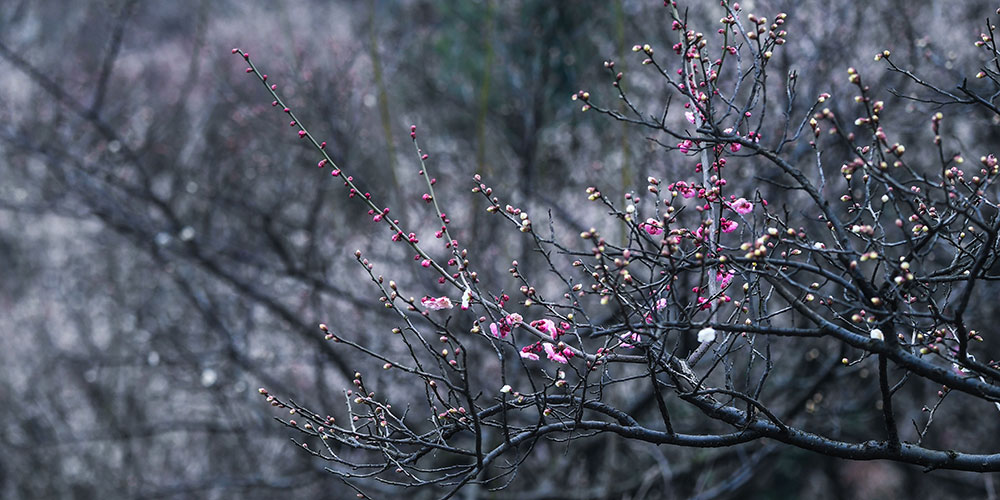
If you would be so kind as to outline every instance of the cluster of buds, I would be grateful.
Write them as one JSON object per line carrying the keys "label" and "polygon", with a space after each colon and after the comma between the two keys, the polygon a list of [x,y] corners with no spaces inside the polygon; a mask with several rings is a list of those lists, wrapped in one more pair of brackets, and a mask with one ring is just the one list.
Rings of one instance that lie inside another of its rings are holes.
{"label": "cluster of buds", "polygon": [[879,61],[883,58],[888,58],[891,54],[889,50],[883,50],[883,51],[875,55],[874,58],[875,61]]}
{"label": "cluster of buds", "polygon": [[474,179],[477,185],[472,188],[472,193],[482,193],[491,201],[491,205],[486,208],[487,213],[495,213],[500,210],[500,201],[498,197],[492,196],[493,192],[493,189],[482,182],[482,178],[480,174],[475,174]]}
{"label": "cluster of buds", "polygon": [[438,414],[438,418],[443,420],[448,418],[455,419],[464,424],[468,422],[468,417],[465,416],[467,412],[465,408],[461,406],[457,408],[450,408],[446,411]]}
{"label": "cluster of buds", "polygon": [[849,77],[848,79],[850,83],[861,86],[861,79],[859,74],[854,67],[849,67],[847,70]]}
{"label": "cluster of buds", "polygon": [[846,180],[851,181],[853,174],[857,169],[865,167],[866,164],[864,160],[860,158],[854,158],[851,162],[843,164],[840,169],[842,174]]}
{"label": "cluster of buds", "polygon": [[656,177],[649,176],[647,179],[648,187],[647,185],[647,190],[651,193],[655,194],[659,193],[659,187],[660,182]]}
{"label": "cluster of buds", "polygon": [[982,47],[989,43],[993,40],[989,34],[985,33],[980,33],[979,38],[974,44],[977,47]]}
{"label": "cluster of buds", "polygon": [[615,72],[615,61],[604,61],[604,67],[615,75],[614,81],[612,84],[613,87],[618,88],[619,84],[623,77],[623,72]]}
{"label": "cluster of buds", "polygon": [[907,281],[911,281],[915,278],[913,274],[910,270],[911,266],[909,262],[902,260],[906,257],[901,257],[900,260],[899,270],[897,274],[893,279],[894,283],[897,285],[901,285]]}
{"label": "cluster of buds", "polygon": [[653,62],[652,56],[654,51],[652,47],[648,44],[641,45],[635,44],[632,49],[633,52],[643,52],[648,57],[641,62],[644,65],[652,64]]}
{"label": "cluster of buds", "polygon": [[875,234],[875,228],[870,225],[860,225],[856,224],[850,227],[851,232],[855,233],[855,234],[871,236]]}
{"label": "cluster of buds", "polygon": [[[819,125],[819,121],[825,119],[835,123],[835,114],[828,108],[824,108],[824,109],[816,113],[810,118],[809,123],[810,127],[814,133],[814,137],[818,138],[822,130]],[[830,94],[826,93],[818,95],[817,103],[822,103],[830,98]],[[832,126],[830,133],[836,133],[836,128]]]}
{"label": "cluster of buds", "polygon": [[989,154],[980,158],[981,163],[988,169],[988,174],[983,175],[996,175],[998,172],[998,160],[994,154]]}
{"label": "cluster of buds", "polygon": [[757,259],[765,257],[769,248],[774,248],[774,243],[770,241],[772,235],[768,234],[765,234],[755,240],[752,244],[748,242],[743,243],[740,247],[742,251],[747,252],[743,257],[747,259]]}
{"label": "cluster of buds", "polygon": [[[787,13],[779,13],[776,17],[775,21],[769,25],[766,17],[758,17],[753,14],[748,14],[748,20],[755,26],[748,29],[746,35],[748,39],[755,40],[766,32],[768,38],[778,45],[785,44],[787,32],[779,28],[784,24],[787,17]],[[765,53],[765,58],[769,58],[771,54]]]}
{"label": "cluster of buds", "polygon": [[862,254],[859,259],[862,263],[863,262],[870,260],[877,260],[880,254],[876,251],[871,251]]}
{"label": "cluster of buds", "polygon": [[641,45],[635,44],[632,49],[633,52],[637,52],[641,51],[647,55],[653,55],[653,48],[648,44]]}

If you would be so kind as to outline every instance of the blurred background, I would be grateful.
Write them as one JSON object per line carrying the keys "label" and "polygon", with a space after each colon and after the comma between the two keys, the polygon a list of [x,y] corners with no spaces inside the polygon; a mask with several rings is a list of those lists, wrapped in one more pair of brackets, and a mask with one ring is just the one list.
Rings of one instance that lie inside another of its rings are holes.
{"label": "blurred background", "polygon": [[[660,1],[554,2],[543,0],[270,1],[0,0],[0,378],[0,498],[348,498],[355,494],[323,470],[325,464],[296,448],[257,392],[259,385],[334,414],[353,372],[377,365],[323,340],[320,321],[375,350],[390,349],[390,321],[353,253],[358,248],[411,295],[430,294],[438,285],[345,192],[270,104],[271,99],[230,48],[244,48],[344,169],[428,240],[436,225],[425,203],[408,126],[416,123],[455,235],[469,248],[483,281],[499,290],[516,286],[506,270],[512,258],[544,285],[544,268],[520,234],[490,217],[470,189],[476,172],[507,202],[547,215],[535,220],[566,236],[594,226],[620,231],[599,209],[585,204],[584,188],[594,185],[615,196],[644,189],[648,174],[671,180],[691,169],[679,153],[664,151],[646,131],[581,111],[569,95],[585,88],[604,103],[617,106],[603,62],[615,59],[642,109],[661,110],[669,90],[630,53],[633,44],[651,43],[666,57],[676,37]],[[550,442],[505,493],[469,489],[468,498],[779,498],[996,497],[995,475],[936,471],[879,462],[848,462],[760,442],[725,450],[682,450],[597,437],[570,445]],[[789,111],[799,118],[821,91],[834,94],[830,109],[851,117],[846,67],[854,65],[893,111],[885,125],[901,143],[929,143],[932,103],[898,100],[885,89],[917,94],[921,91],[871,60],[877,50],[892,49],[894,61],[949,89],[975,74],[982,62],[972,46],[995,2],[901,1],[837,2],[777,0],[742,2],[743,10],[770,17],[788,12],[788,41],[769,66],[776,90],[794,70],[800,99]],[[869,372],[853,370],[834,375],[804,403],[798,423],[846,438],[870,439],[877,388]],[[990,406],[966,407],[956,398],[932,444],[996,451],[997,414]],[[956,109],[945,140],[972,159],[998,149],[997,121],[972,109]],[[819,342],[806,349],[788,342],[788,374],[811,373],[841,354]],[[714,32],[722,15],[716,1],[680,5],[700,31]],[[919,418],[938,387],[916,386],[898,411],[902,424]],[[748,159],[733,182],[754,183],[773,175]],[[812,161],[806,144],[787,153],[796,162]],[[391,387],[392,375],[372,371],[373,383]],[[1000,320],[994,307],[981,309],[981,322]],[[785,101],[774,104],[777,136]]]}

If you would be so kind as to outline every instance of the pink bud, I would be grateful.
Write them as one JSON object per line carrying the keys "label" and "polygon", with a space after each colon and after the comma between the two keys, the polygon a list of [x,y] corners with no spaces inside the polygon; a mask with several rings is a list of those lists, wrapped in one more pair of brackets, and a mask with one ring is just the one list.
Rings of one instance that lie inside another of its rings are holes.
{"label": "pink bud", "polygon": [[289,124],[290,127],[294,127],[296,124],[296,122],[295,121],[291,121]]}
{"label": "pink bud", "polygon": [[286,107],[282,110],[286,113],[290,113],[290,109]]}
{"label": "pink bud", "polygon": [[271,86],[271,90],[276,90],[277,86],[276,84],[272,84]]}
{"label": "pink bud", "polygon": [[425,154],[424,153],[421,157],[421,160],[427,160],[429,157],[429,155]]}
{"label": "pink bud", "polygon": [[324,141],[323,141],[320,146],[321,149],[325,149],[327,143]]}
{"label": "pink bud", "polygon": [[298,133],[299,137],[301,138],[305,137],[306,133],[306,131],[302,130],[301,129]]}
{"label": "pink bud", "polygon": [[333,171],[332,169],[331,175],[335,177],[340,175],[340,172],[342,172],[338,169],[334,169]]}
{"label": "pink bud", "polygon": [[247,68],[246,69],[246,73],[252,73],[253,71],[253,69],[249,67]]}
{"label": "pink bud", "polygon": [[233,54],[234,54],[238,53],[239,49],[237,48],[233,48],[231,52]]}
{"label": "pink bud", "polygon": [[421,266],[425,268],[429,268],[431,265],[431,261],[426,259],[421,262]]}
{"label": "pink bud", "polygon": [[263,76],[262,74],[262,80],[265,81],[266,81],[268,77],[265,73]]}
{"label": "pink bud", "polygon": [[324,168],[327,162],[327,160],[326,159],[322,159],[317,164],[319,168]]}

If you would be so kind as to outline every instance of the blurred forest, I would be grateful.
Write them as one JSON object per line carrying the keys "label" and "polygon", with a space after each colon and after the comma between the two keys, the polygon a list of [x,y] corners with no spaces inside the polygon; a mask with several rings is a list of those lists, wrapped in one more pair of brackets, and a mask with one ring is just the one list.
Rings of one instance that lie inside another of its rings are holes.
{"label": "blurred forest", "polygon": [[[556,2],[544,0],[259,1],[3,0],[0,4],[0,427],[0,498],[349,498],[355,494],[289,441],[296,433],[274,421],[275,411],[256,394],[260,385],[316,407],[337,408],[357,369],[391,392],[406,393],[381,366],[326,341],[316,325],[325,322],[376,349],[389,349],[391,322],[353,252],[358,249],[414,296],[439,287],[365,212],[315,160],[230,48],[247,49],[334,157],[409,226],[434,231],[433,213],[424,205],[408,126],[416,123],[438,179],[437,193],[485,281],[513,288],[507,263],[518,258],[522,275],[545,270],[525,239],[494,221],[471,190],[476,172],[508,200],[549,216],[556,235],[574,235],[592,226],[613,227],[599,208],[583,204],[587,185],[620,195],[645,189],[647,175],[674,177],[681,155],[664,150],[642,130],[581,110],[569,97],[580,88],[615,99],[602,63],[613,58],[646,104],[660,105],[666,88],[631,53],[632,44],[652,43],[669,51],[671,22],[660,1]],[[548,442],[506,491],[467,490],[466,498],[796,498],[996,498],[996,476],[873,462],[850,462],[761,442],[725,449],[677,449],[600,436],[572,443]],[[893,97],[922,90],[871,60],[876,51],[892,49],[894,61],[949,89],[976,74],[982,62],[971,46],[996,2],[759,0],[742,2],[744,10],[789,14],[788,42],[769,67],[777,81],[795,71],[801,96],[830,92],[833,112],[852,105],[845,70],[855,65],[893,111],[883,125],[907,143],[928,142],[927,118],[941,106]],[[828,383],[802,404],[803,419],[850,437],[872,423],[851,416],[879,399],[871,374],[860,368],[830,372]],[[1000,421],[995,413],[965,413],[960,405],[942,414],[942,447],[959,438],[996,451]],[[946,134],[976,157],[1000,148],[997,119],[962,109]],[[780,344],[802,373],[817,373],[843,354]],[[689,2],[689,22],[710,33],[721,18],[717,2]],[[749,159],[739,181],[774,190]],[[917,403],[899,411],[901,426],[922,417]],[[977,310],[982,325],[1000,321],[997,307]],[[812,151],[804,146],[791,156],[808,162]],[[980,293],[996,297],[1000,287],[989,283]]]}

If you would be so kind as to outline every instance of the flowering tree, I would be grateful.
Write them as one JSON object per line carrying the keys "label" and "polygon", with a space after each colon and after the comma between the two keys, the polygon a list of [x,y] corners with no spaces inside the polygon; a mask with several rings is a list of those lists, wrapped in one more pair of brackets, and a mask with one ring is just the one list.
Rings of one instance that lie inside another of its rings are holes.
{"label": "flowering tree", "polygon": [[[593,185],[584,195],[608,217],[572,239],[544,217],[509,204],[477,174],[471,188],[493,215],[529,241],[543,265],[526,274],[516,260],[509,264],[509,283],[481,281],[477,257],[452,235],[451,218],[436,190],[433,158],[419,146],[416,125],[410,129],[432,227],[426,236],[404,224],[378,197],[359,187],[355,167],[337,164],[337,155],[286,106],[277,84],[237,48],[296,134],[314,148],[317,166],[330,172],[393,244],[407,247],[416,265],[434,276],[440,288],[404,291],[359,250],[354,253],[396,323],[393,349],[371,349],[358,332],[364,325],[321,324],[320,335],[354,357],[373,360],[394,377],[393,387],[380,387],[359,369],[340,409],[322,408],[260,388],[268,403],[289,413],[280,421],[302,433],[297,443],[363,497],[386,487],[438,485],[447,498],[469,483],[496,490],[514,483],[524,464],[562,442],[584,447],[599,434],[612,434],[630,442],[697,448],[731,448],[760,441],[757,452],[789,447],[850,460],[891,460],[926,468],[987,472],[1000,470],[1000,455],[931,425],[950,399],[991,413],[1000,409],[1000,372],[975,309],[990,302],[982,284],[996,279],[1000,223],[993,185],[1000,170],[995,155],[975,150],[969,164],[942,135],[948,115],[941,110],[930,115],[925,143],[904,145],[882,126],[892,111],[854,68],[846,70],[856,103],[847,119],[828,109],[834,95],[799,96],[795,72],[777,85],[769,66],[786,41],[786,13],[769,18],[744,12],[737,2],[723,1],[718,30],[699,33],[674,2],[666,4],[675,37],[666,51],[647,43],[633,46],[643,74],[657,77],[667,98],[649,108],[629,92],[629,76],[605,61],[613,93],[578,91],[571,98],[588,110],[646,131],[680,166],[670,178],[651,170],[644,188],[615,199]],[[977,74],[987,86],[943,90],[897,65],[887,49],[874,57],[927,91],[909,98],[917,102],[967,106],[999,116],[1000,56],[990,24],[975,45],[993,60]],[[813,411],[822,399],[836,398],[847,417],[834,423]],[[733,172],[754,168],[758,185],[733,179]]]}

